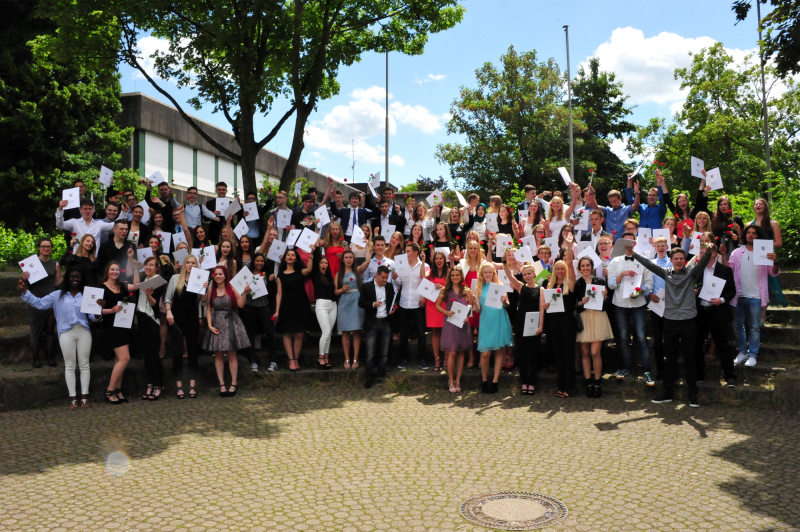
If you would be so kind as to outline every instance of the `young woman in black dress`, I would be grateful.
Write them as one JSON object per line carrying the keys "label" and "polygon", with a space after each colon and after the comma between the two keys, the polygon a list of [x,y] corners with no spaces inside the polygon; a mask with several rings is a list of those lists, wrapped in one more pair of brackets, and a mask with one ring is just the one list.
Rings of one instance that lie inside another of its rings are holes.
{"label": "young woman in black dress", "polygon": [[[254,299],[254,293],[248,293],[245,306],[240,309],[241,317],[247,331],[251,345],[245,352],[251,367],[251,371],[257,371],[258,359],[255,348],[257,339],[260,335],[264,335],[266,340],[266,348],[268,352],[268,361],[270,365],[277,361],[277,347],[275,331],[272,319],[272,313],[268,295]],[[267,259],[261,253],[257,253],[252,257],[251,270],[254,276],[261,276],[266,284],[267,280],[267,273],[265,269],[267,265]]]}
{"label": "young woman in black dress", "polygon": [[316,321],[309,302],[305,287],[305,278],[310,274],[312,267],[312,261],[305,267],[294,248],[285,252],[277,279],[277,292],[274,319],[277,324],[277,332],[283,334],[284,345],[289,361],[289,370],[296,373],[300,368],[299,358],[305,332],[315,328]]}
{"label": "young woman in black dress", "polygon": [[[554,264],[552,275],[543,283],[542,288],[549,289],[560,289],[564,305],[564,312],[550,313],[545,318],[545,329],[548,347],[551,352],[551,356],[555,359],[558,377],[558,390],[555,395],[560,398],[567,398],[573,394],[575,385],[575,350],[576,328],[574,314],[576,296],[574,292],[575,274],[572,264],[572,237],[570,234],[565,241],[564,260],[558,261]],[[550,299],[545,297],[545,292],[541,290],[541,298],[540,307],[544,313],[550,306]]]}
{"label": "young woman in black dress", "polygon": [[206,304],[208,297],[208,282],[204,282],[205,293],[201,296],[186,289],[192,270],[199,267],[197,259],[194,255],[188,255],[185,260],[180,273],[171,277],[164,296],[164,302],[166,309],[166,319],[175,336],[169,345],[171,353],[174,376],[176,380],[177,396],[180,400],[186,396],[182,384],[184,379],[183,368],[183,362],[184,344],[188,359],[188,372],[190,376],[188,397],[196,399],[197,393],[195,389],[198,370],[198,343],[200,326],[197,318],[198,306],[198,297]]}
{"label": "young woman in black dress", "polygon": [[[147,383],[147,389],[141,399],[153,401],[160,399],[164,387],[163,376],[163,365],[159,355],[161,346],[159,301],[165,292],[165,284],[155,289],[149,287],[143,291],[139,291],[136,306],[136,312],[138,327],[136,336],[141,345],[144,361],[145,379]],[[159,260],[155,257],[149,257],[144,261],[145,280],[149,280],[158,276],[159,266]]]}
{"label": "young woman in black dress", "polygon": [[[601,350],[603,342],[613,338],[613,332],[607,314],[602,310],[586,309],[585,305],[593,298],[600,298],[605,300],[607,296],[606,283],[604,279],[594,275],[595,269],[592,259],[588,257],[584,257],[578,260],[578,268],[580,275],[575,283],[576,310],[581,318],[584,330],[577,334],[576,340],[581,348],[583,370],[586,381],[586,396],[598,398],[602,396],[602,365]],[[595,286],[593,290],[588,290],[588,285],[598,285],[603,287],[599,294]],[[592,378],[592,369],[594,374]]]}
{"label": "young woman in black dress", "polygon": [[95,287],[99,285],[100,281],[100,266],[96,259],[96,242],[94,237],[89,234],[85,234],[81,239],[75,253],[66,253],[61,260],[61,265],[68,269],[77,269],[82,273],[86,286]]}
{"label": "young woman in black dress", "polygon": [[[526,261],[522,266],[521,271],[524,283],[519,281],[512,273],[506,260],[504,269],[512,288],[519,293],[515,323],[516,361],[519,368],[522,394],[533,395],[537,384],[538,362],[541,334],[544,326],[545,314],[540,308],[541,299],[540,286],[535,283],[536,274],[532,264]],[[534,336],[524,336],[524,331],[527,312],[540,312],[538,326]]]}
{"label": "young woman in black dress", "polygon": [[[120,280],[122,270],[118,261],[110,261],[106,267],[101,286],[104,290],[102,310],[104,335],[106,344],[115,351],[115,361],[108,387],[105,392],[106,401],[113,404],[118,404],[129,401],[121,392],[123,374],[130,360],[130,345],[133,337],[132,328],[114,327],[115,315],[123,310],[122,303],[134,303],[134,294],[138,289],[137,281],[139,277],[138,271],[134,271],[132,284]],[[129,257],[133,252],[132,247],[129,251]]]}

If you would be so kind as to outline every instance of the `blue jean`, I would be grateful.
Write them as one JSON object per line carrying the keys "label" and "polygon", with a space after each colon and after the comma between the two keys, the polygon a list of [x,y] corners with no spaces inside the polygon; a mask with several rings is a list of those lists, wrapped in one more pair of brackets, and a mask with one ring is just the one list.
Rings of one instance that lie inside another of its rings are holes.
{"label": "blue jean", "polygon": [[631,308],[615,307],[615,313],[619,334],[617,341],[622,353],[622,358],[623,368],[633,372],[633,356],[628,341],[630,335],[629,322],[629,318],[632,322],[635,341],[639,346],[642,370],[645,372],[651,372],[651,365],[649,353],[649,347],[646,332],[646,305],[635,308]]}
{"label": "blue jean", "polygon": [[[739,297],[734,312],[734,330],[737,349],[737,353],[747,354],[749,356],[757,357],[760,344],[761,299]],[[748,343],[748,333],[749,335],[749,346]]]}
{"label": "blue jean", "polygon": [[388,356],[388,352],[392,335],[391,326],[387,318],[386,319],[376,320],[370,330],[366,334],[366,371],[367,379],[369,380],[385,376]]}

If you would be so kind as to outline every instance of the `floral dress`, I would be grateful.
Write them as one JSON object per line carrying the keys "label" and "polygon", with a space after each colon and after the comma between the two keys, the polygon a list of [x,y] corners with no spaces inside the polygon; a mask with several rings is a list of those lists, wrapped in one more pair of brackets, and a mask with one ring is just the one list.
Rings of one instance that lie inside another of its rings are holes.
{"label": "floral dress", "polygon": [[209,330],[205,332],[202,348],[207,351],[214,352],[237,351],[249,347],[250,343],[243,323],[238,315],[235,303],[228,294],[217,296],[210,300],[212,311],[212,326],[220,332],[216,334]]}

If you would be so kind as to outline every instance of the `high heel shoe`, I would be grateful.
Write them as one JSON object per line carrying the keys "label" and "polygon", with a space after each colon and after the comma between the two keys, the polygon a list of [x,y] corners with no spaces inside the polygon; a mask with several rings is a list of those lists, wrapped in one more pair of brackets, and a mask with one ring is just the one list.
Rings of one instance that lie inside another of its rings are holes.
{"label": "high heel shoe", "polygon": [[[105,401],[111,404],[117,405],[122,404],[122,401],[120,401],[114,390],[110,390],[106,389],[105,392],[104,397],[105,395]],[[113,396],[114,400],[111,400]]]}
{"label": "high heel shoe", "polygon": [[154,385],[152,394],[148,397],[149,402],[150,401],[156,401],[160,399],[162,395],[163,390],[163,386],[155,386]]}
{"label": "high heel shoe", "polygon": [[227,397],[233,397],[236,395],[236,391],[237,385],[235,384],[233,384],[228,387],[228,393]]}
{"label": "high heel shoe", "polygon": [[88,408],[91,406],[90,404],[88,395],[82,395],[80,401],[80,407],[83,408]]}
{"label": "high heel shoe", "polygon": [[490,393],[489,385],[488,381],[482,381],[481,388],[481,393]]}
{"label": "high heel shoe", "polygon": [[128,403],[129,399],[120,395],[122,392],[120,388],[114,389],[114,393],[118,396],[116,397],[123,403]]}
{"label": "high heel shoe", "polygon": [[328,369],[324,362],[325,357],[323,356],[319,356],[318,358],[317,365],[317,369],[321,370],[325,370]]}
{"label": "high heel shoe", "polygon": [[146,392],[141,396],[141,400],[149,400],[153,393],[153,386],[152,384],[148,384],[146,390]]}
{"label": "high heel shoe", "polygon": [[176,395],[178,399],[185,399],[186,397],[186,395],[184,391],[182,386],[177,386],[176,389]]}
{"label": "high heel shoe", "polygon": [[70,397],[70,402],[69,409],[72,410],[77,410],[78,408],[78,401],[77,397]]}
{"label": "high heel shoe", "polygon": [[300,368],[299,367],[299,360],[297,359],[290,359],[290,365],[291,366],[292,361],[293,362],[297,363],[298,368],[292,368],[290,367],[289,370],[291,372],[298,372]]}
{"label": "high heel shoe", "polygon": [[489,389],[489,393],[493,394],[498,392],[499,390],[499,383],[493,382],[490,385]]}
{"label": "high heel shoe", "polygon": [[324,357],[324,369],[329,370],[333,367],[329,360],[329,357],[327,353],[326,353]]}
{"label": "high heel shoe", "polygon": [[227,397],[228,393],[228,392],[224,383],[222,383],[218,386],[221,388],[219,392],[220,397]]}

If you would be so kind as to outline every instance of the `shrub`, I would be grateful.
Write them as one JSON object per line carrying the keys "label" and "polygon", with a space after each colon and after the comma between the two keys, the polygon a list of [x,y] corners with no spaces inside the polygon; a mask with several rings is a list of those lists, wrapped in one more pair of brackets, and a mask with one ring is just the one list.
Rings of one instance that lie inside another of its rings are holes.
{"label": "shrub", "polygon": [[52,256],[56,261],[66,252],[66,242],[62,233],[56,231],[52,233],[46,233],[41,227],[37,226],[35,233],[30,233],[20,230],[15,230],[7,229],[3,223],[0,223],[0,262],[10,264],[14,264],[38,252],[37,245],[39,239],[45,237],[51,237],[53,242],[53,249]]}

